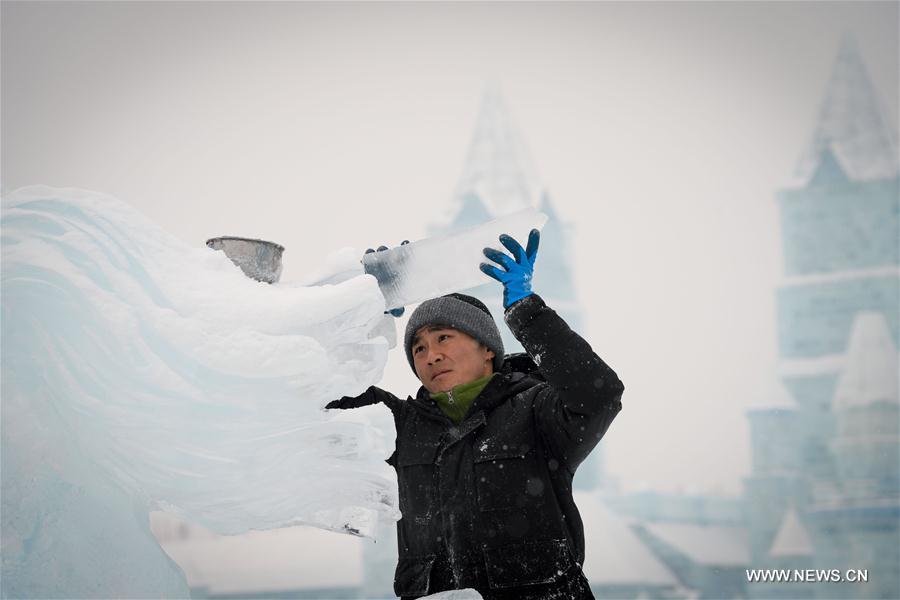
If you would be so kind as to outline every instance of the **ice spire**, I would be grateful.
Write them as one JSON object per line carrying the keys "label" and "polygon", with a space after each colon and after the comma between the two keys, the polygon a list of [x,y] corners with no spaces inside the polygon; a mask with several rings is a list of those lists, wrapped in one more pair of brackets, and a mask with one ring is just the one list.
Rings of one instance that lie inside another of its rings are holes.
{"label": "ice spire", "polygon": [[837,409],[868,405],[878,400],[898,403],[898,353],[893,343],[886,320],[883,314],[875,312],[863,312],[858,314],[854,322],[847,352],[848,357],[846,369],[838,381],[833,404]]}
{"label": "ice spire", "polygon": [[845,34],[836,59],[819,112],[818,122],[809,145],[799,160],[793,183],[801,188],[823,177],[820,172],[831,154],[834,161],[830,166],[837,167],[851,180],[870,180],[894,178],[898,173],[898,144],[895,126],[890,124],[879,104],[878,99],[852,37]]}
{"label": "ice spire", "polygon": [[804,556],[812,556],[813,550],[809,534],[799,518],[795,509],[791,507],[786,512],[776,536],[769,550],[769,555],[773,557]]}
{"label": "ice spire", "polygon": [[488,211],[494,216],[500,216],[523,208],[535,206],[539,191],[538,178],[522,138],[514,124],[503,100],[499,85],[495,81],[487,86],[482,101],[473,136],[470,143],[464,168],[455,192],[456,201],[474,193],[484,202]]}

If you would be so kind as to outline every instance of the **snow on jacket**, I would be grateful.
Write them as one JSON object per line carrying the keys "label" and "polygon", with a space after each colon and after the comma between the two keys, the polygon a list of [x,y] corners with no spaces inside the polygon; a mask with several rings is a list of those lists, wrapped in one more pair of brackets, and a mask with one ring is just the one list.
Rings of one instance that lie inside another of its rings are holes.
{"label": "snow on jacket", "polygon": [[585,549],[583,524],[572,497],[572,479],[577,468],[604,435],[620,408],[624,387],[618,377],[566,323],[535,294],[510,306],[505,315],[506,323],[528,353],[507,356],[502,371],[487,384],[459,425],[455,425],[437,406],[423,386],[415,397],[404,401],[374,386],[358,397],[346,397],[329,404],[326,408],[352,408],[384,401],[394,415],[397,434],[396,451],[387,461],[397,469],[401,518],[398,524],[398,561],[394,585],[397,595],[408,599],[452,589],[475,588],[487,599],[593,598],[581,569]]}

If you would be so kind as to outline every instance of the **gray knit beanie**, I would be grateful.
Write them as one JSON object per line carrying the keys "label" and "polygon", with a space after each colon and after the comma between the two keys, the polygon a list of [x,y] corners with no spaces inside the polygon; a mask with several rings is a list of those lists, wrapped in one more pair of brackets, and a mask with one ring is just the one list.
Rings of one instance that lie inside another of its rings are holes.
{"label": "gray knit beanie", "polygon": [[499,372],[504,360],[504,349],[501,335],[489,310],[481,301],[474,297],[458,293],[454,293],[428,300],[419,305],[409,318],[404,334],[404,346],[409,363],[415,374],[415,369],[412,351],[412,343],[416,332],[423,327],[429,325],[442,325],[464,332],[483,344],[494,353],[493,366],[495,372]]}

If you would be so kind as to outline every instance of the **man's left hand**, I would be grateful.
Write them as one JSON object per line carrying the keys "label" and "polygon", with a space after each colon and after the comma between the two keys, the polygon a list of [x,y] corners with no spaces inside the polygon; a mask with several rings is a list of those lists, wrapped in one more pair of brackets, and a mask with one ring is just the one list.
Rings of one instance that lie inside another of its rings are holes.
{"label": "man's left hand", "polygon": [[[386,314],[389,314],[396,318],[401,317],[405,311],[405,307],[398,307],[400,308],[391,309],[383,312]],[[388,250],[388,246],[382,245],[377,248],[378,249],[369,248],[365,251],[365,255],[366,254]],[[403,240],[400,245],[402,246],[410,243],[409,240]]]}
{"label": "man's left hand", "polygon": [[529,235],[526,249],[522,248],[521,244],[509,235],[503,234],[498,238],[504,247],[512,253],[512,257],[498,250],[486,248],[482,251],[486,257],[504,268],[481,262],[479,269],[484,273],[502,283],[504,287],[503,300],[504,309],[508,309],[514,303],[532,294],[531,283],[539,243],[540,233],[538,229],[532,229]]}

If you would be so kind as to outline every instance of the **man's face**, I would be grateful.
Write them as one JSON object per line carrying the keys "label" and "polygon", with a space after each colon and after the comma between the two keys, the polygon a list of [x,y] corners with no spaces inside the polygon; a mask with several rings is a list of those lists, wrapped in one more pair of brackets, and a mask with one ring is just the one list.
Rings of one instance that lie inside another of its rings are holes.
{"label": "man's face", "polygon": [[473,381],[493,373],[493,359],[495,354],[466,333],[452,328],[441,326],[427,326],[418,330],[413,338],[412,351],[416,373],[426,389],[432,393],[449,391],[455,386]]}

